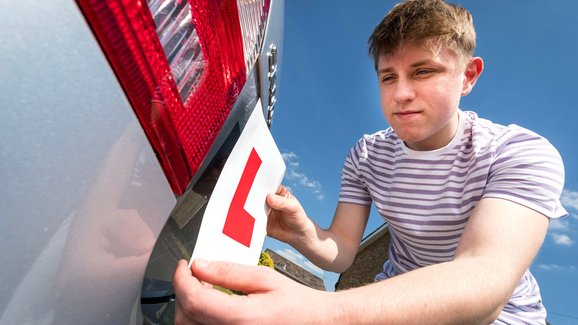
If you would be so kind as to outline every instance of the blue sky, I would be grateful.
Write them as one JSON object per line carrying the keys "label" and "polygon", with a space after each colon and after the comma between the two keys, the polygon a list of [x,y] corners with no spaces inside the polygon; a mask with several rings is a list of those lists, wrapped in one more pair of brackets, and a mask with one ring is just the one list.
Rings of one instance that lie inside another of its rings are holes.
{"label": "blue sky", "polygon": [[[454,1],[468,8],[473,13],[478,39],[476,54],[485,60],[485,70],[472,93],[461,101],[462,110],[475,110],[480,116],[501,124],[516,123],[547,137],[560,151],[566,167],[566,181],[563,202],[571,216],[552,223],[544,244],[531,269],[540,283],[544,301],[549,310],[549,321],[553,324],[575,324],[578,319],[578,147],[574,142],[578,137],[576,125],[578,114],[574,96],[578,90],[578,19],[578,0],[540,1],[534,0],[470,1]],[[374,27],[395,2],[381,0],[285,0],[285,37],[278,102],[272,128],[272,132],[288,166],[284,183],[290,186],[310,216],[325,228],[330,224],[337,200],[340,172],[346,153],[359,137],[387,127],[379,105],[377,83],[372,61],[367,54],[367,39]],[[264,245],[279,251],[324,277],[327,288],[332,288],[338,275],[315,269],[289,247],[268,239]],[[373,211],[366,232],[370,232],[382,223],[381,218]]]}

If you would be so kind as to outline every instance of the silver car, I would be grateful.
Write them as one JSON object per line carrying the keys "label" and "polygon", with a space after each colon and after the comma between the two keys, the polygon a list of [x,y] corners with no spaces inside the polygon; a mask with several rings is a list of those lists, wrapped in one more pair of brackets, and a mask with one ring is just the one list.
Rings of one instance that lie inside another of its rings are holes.
{"label": "silver car", "polygon": [[0,324],[152,324],[173,322],[173,294],[171,282],[176,262],[191,255],[205,207],[220,171],[253,109],[259,106],[270,124],[275,105],[283,38],[283,0],[150,0],[142,1],[114,0],[105,1],[91,0],[13,1],[1,0],[0,5],[0,204]]}

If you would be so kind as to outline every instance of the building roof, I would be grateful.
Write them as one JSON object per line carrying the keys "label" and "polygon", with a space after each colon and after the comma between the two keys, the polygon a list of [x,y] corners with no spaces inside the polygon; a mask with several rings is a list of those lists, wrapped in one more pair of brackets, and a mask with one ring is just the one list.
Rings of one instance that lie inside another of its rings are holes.
{"label": "building roof", "polygon": [[384,223],[364,238],[362,240],[359,247],[358,251],[361,251],[374,242],[389,231],[386,223]]}
{"label": "building roof", "polygon": [[325,291],[326,289],[323,280],[319,277],[313,274],[305,269],[282,256],[267,248],[264,252],[268,253],[271,258],[274,262],[275,268],[276,271],[300,283],[312,288]]}

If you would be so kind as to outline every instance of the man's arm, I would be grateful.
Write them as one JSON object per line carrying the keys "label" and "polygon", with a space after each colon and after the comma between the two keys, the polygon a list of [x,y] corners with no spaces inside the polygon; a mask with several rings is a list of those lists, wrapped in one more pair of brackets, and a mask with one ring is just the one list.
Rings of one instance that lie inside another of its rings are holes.
{"label": "man's arm", "polygon": [[313,263],[323,269],[335,272],[343,272],[351,265],[357,253],[361,239],[369,217],[370,206],[345,203],[338,203],[331,226],[327,229],[323,229],[307,216],[305,212],[297,200],[285,187],[281,187],[276,195],[270,195],[267,199],[267,203],[272,209],[269,218],[267,229],[270,236],[287,243],[294,247]]}
{"label": "man's arm", "polygon": [[[371,323],[404,324],[427,323],[446,324],[488,324],[496,319],[539,250],[547,231],[548,219],[540,213],[515,203],[501,199],[488,198],[481,200],[470,218],[457,249],[456,255],[453,261],[429,266],[368,286],[337,293],[339,296],[336,310],[341,312],[337,319],[358,324]],[[371,297],[371,299],[359,299],[363,297]]]}
{"label": "man's arm", "polygon": [[[175,274],[174,283],[177,299],[176,318],[195,322],[258,323],[268,319],[280,324],[286,323],[393,324],[488,324],[497,318],[501,310],[512,294],[517,284],[539,250],[547,229],[548,219],[539,213],[510,201],[489,198],[481,200],[470,219],[458,247],[454,261],[429,266],[383,281],[362,287],[334,293],[319,292],[285,279],[268,268],[245,266],[236,264],[211,262],[209,266],[193,263],[192,272],[186,268],[186,262],[181,263]],[[202,282],[220,285],[245,292],[247,296],[234,297],[203,286]]]}

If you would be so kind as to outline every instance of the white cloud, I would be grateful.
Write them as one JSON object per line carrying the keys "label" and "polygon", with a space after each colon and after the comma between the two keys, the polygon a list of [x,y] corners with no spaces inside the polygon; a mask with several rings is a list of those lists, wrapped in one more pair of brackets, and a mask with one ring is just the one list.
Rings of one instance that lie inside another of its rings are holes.
{"label": "white cloud", "polygon": [[556,219],[551,219],[549,226],[549,230],[554,231],[562,232],[566,232],[570,230],[569,222],[567,220],[563,220],[558,218]]}
{"label": "white cloud", "polygon": [[574,242],[568,235],[564,234],[557,234],[555,233],[551,235],[556,244],[560,245],[569,246],[573,244]]}
{"label": "white cloud", "polygon": [[324,276],[324,271],[312,263],[308,260],[302,255],[296,251],[288,248],[281,250],[276,250],[275,252],[280,255],[294,263],[312,272],[317,274],[322,277]]}
{"label": "white cloud", "polygon": [[289,260],[297,264],[301,264],[302,262],[305,258],[300,254],[294,250],[288,248],[280,250],[276,250],[275,252]]}
{"label": "white cloud", "polygon": [[305,264],[306,268],[321,276],[323,276],[324,275],[324,271],[320,268],[315,265],[311,262],[310,261],[306,261]]}
{"label": "white cloud", "polygon": [[286,172],[285,179],[291,183],[291,187],[296,188],[302,188],[313,193],[318,200],[323,200],[324,196],[323,188],[319,182],[315,180],[311,179],[306,175],[298,170],[299,166],[298,156],[292,152],[284,152],[282,156],[287,166],[287,170]]}
{"label": "white cloud", "polygon": [[572,265],[568,266],[564,266],[556,264],[540,264],[536,266],[547,271],[576,271],[576,266]]}
{"label": "white cloud", "polygon": [[561,198],[561,202],[562,204],[574,218],[578,218],[578,192],[564,189],[562,193]]}
{"label": "white cloud", "polygon": [[283,154],[282,152],[282,157],[286,163],[288,165],[292,167],[296,168],[299,166],[299,162],[297,161],[297,157],[298,158],[296,154],[292,152],[284,152]]}
{"label": "white cloud", "polygon": [[563,267],[559,265],[555,264],[539,264],[538,267],[543,269],[546,270],[559,270],[563,269]]}

